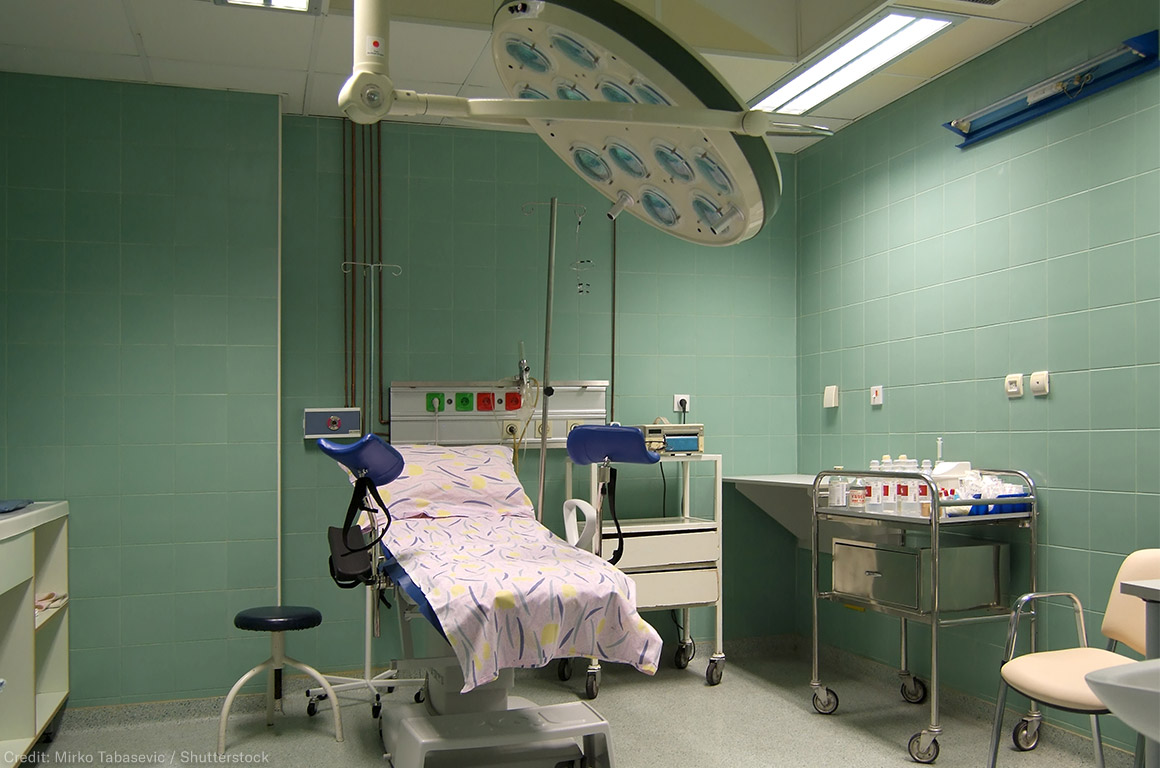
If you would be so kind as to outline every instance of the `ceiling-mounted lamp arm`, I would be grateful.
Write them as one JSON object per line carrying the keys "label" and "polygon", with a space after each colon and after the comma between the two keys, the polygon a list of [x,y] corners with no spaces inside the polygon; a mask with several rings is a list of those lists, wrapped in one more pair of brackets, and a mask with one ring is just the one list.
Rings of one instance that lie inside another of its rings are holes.
{"label": "ceiling-mounted lamp arm", "polygon": [[394,86],[389,76],[389,0],[355,0],[354,7],[352,74],[343,86],[338,97],[339,107],[352,121],[363,124],[375,123],[385,118],[391,111],[395,96]]}

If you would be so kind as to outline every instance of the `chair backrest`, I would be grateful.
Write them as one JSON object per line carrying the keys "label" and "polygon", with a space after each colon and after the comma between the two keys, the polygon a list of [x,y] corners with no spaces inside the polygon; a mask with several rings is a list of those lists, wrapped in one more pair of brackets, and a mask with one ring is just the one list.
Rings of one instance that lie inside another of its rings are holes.
{"label": "chair backrest", "polygon": [[1122,581],[1160,579],[1160,549],[1145,549],[1133,552],[1126,557],[1119,570],[1110,595],[1102,626],[1102,632],[1108,638],[1124,644],[1141,654],[1145,654],[1145,602],[1136,596],[1124,594],[1119,590]]}
{"label": "chair backrest", "polygon": [[659,454],[648,450],[645,444],[643,433],[640,428],[616,425],[578,425],[568,433],[566,444],[568,454],[574,463],[580,465],[599,464],[607,459],[619,463],[630,463],[651,464],[659,461]]}

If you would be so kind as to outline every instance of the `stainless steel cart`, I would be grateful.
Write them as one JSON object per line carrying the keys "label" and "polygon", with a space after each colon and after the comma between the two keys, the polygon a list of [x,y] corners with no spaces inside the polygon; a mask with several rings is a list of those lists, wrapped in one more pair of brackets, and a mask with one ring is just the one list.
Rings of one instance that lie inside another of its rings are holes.
{"label": "stainless steel cart", "polygon": [[[1010,525],[1029,529],[1029,591],[1037,590],[1037,496],[1033,480],[1021,471],[982,469],[981,473],[1019,479],[1029,492],[1027,497],[941,501],[932,477],[916,472],[826,471],[818,474],[813,481],[812,548],[812,704],[820,714],[832,714],[838,709],[838,694],[822,684],[819,673],[819,599],[838,601],[899,617],[901,624],[900,660],[901,697],[918,705],[928,699],[928,686],[908,670],[907,630],[910,619],[931,625],[930,724],[910,738],[907,749],[914,762],[932,764],[940,752],[937,738],[942,731],[939,709],[939,627],[1005,619],[1011,614],[1006,582],[1009,566],[1008,544],[987,541],[942,542],[947,531],[963,534],[978,526]],[[828,477],[836,476],[879,477],[926,483],[932,501],[930,518],[823,505],[828,499]],[[834,581],[829,591],[819,591],[820,523],[827,520],[848,524],[855,533],[847,539],[827,537],[834,552]],[[967,507],[998,504],[1020,511],[967,516]],[[923,533],[929,534],[929,546],[913,547],[913,537]],[[885,531],[896,534],[891,540],[856,533]],[[1035,619],[1032,615],[1029,635],[1032,650],[1036,647]],[[1031,717],[1039,715],[1033,701]],[[960,578],[944,578],[955,572]]]}

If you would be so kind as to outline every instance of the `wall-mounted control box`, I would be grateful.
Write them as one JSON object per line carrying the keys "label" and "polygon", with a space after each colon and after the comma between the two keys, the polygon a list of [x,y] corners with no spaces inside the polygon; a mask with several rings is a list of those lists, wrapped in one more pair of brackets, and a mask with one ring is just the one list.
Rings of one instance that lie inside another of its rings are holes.
{"label": "wall-mounted control box", "polygon": [[303,418],[304,439],[362,437],[361,408],[305,408]]}

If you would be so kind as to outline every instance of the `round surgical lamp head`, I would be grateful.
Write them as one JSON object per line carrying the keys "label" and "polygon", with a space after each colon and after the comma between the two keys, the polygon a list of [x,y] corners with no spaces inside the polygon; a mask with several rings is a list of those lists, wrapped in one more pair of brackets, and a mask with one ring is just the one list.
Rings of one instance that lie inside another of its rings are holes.
{"label": "round surgical lamp head", "polygon": [[[776,212],[781,196],[781,178],[777,160],[763,136],[736,135],[730,131],[593,121],[528,119],[529,124],[565,163],[614,203],[610,219],[624,210],[665,232],[703,245],[730,245],[752,238]],[[699,55],[648,18],[614,0],[512,0],[501,5],[493,21],[493,54],[503,85],[513,97],[600,101],[626,105],[659,105],[743,112],[748,108]]]}

